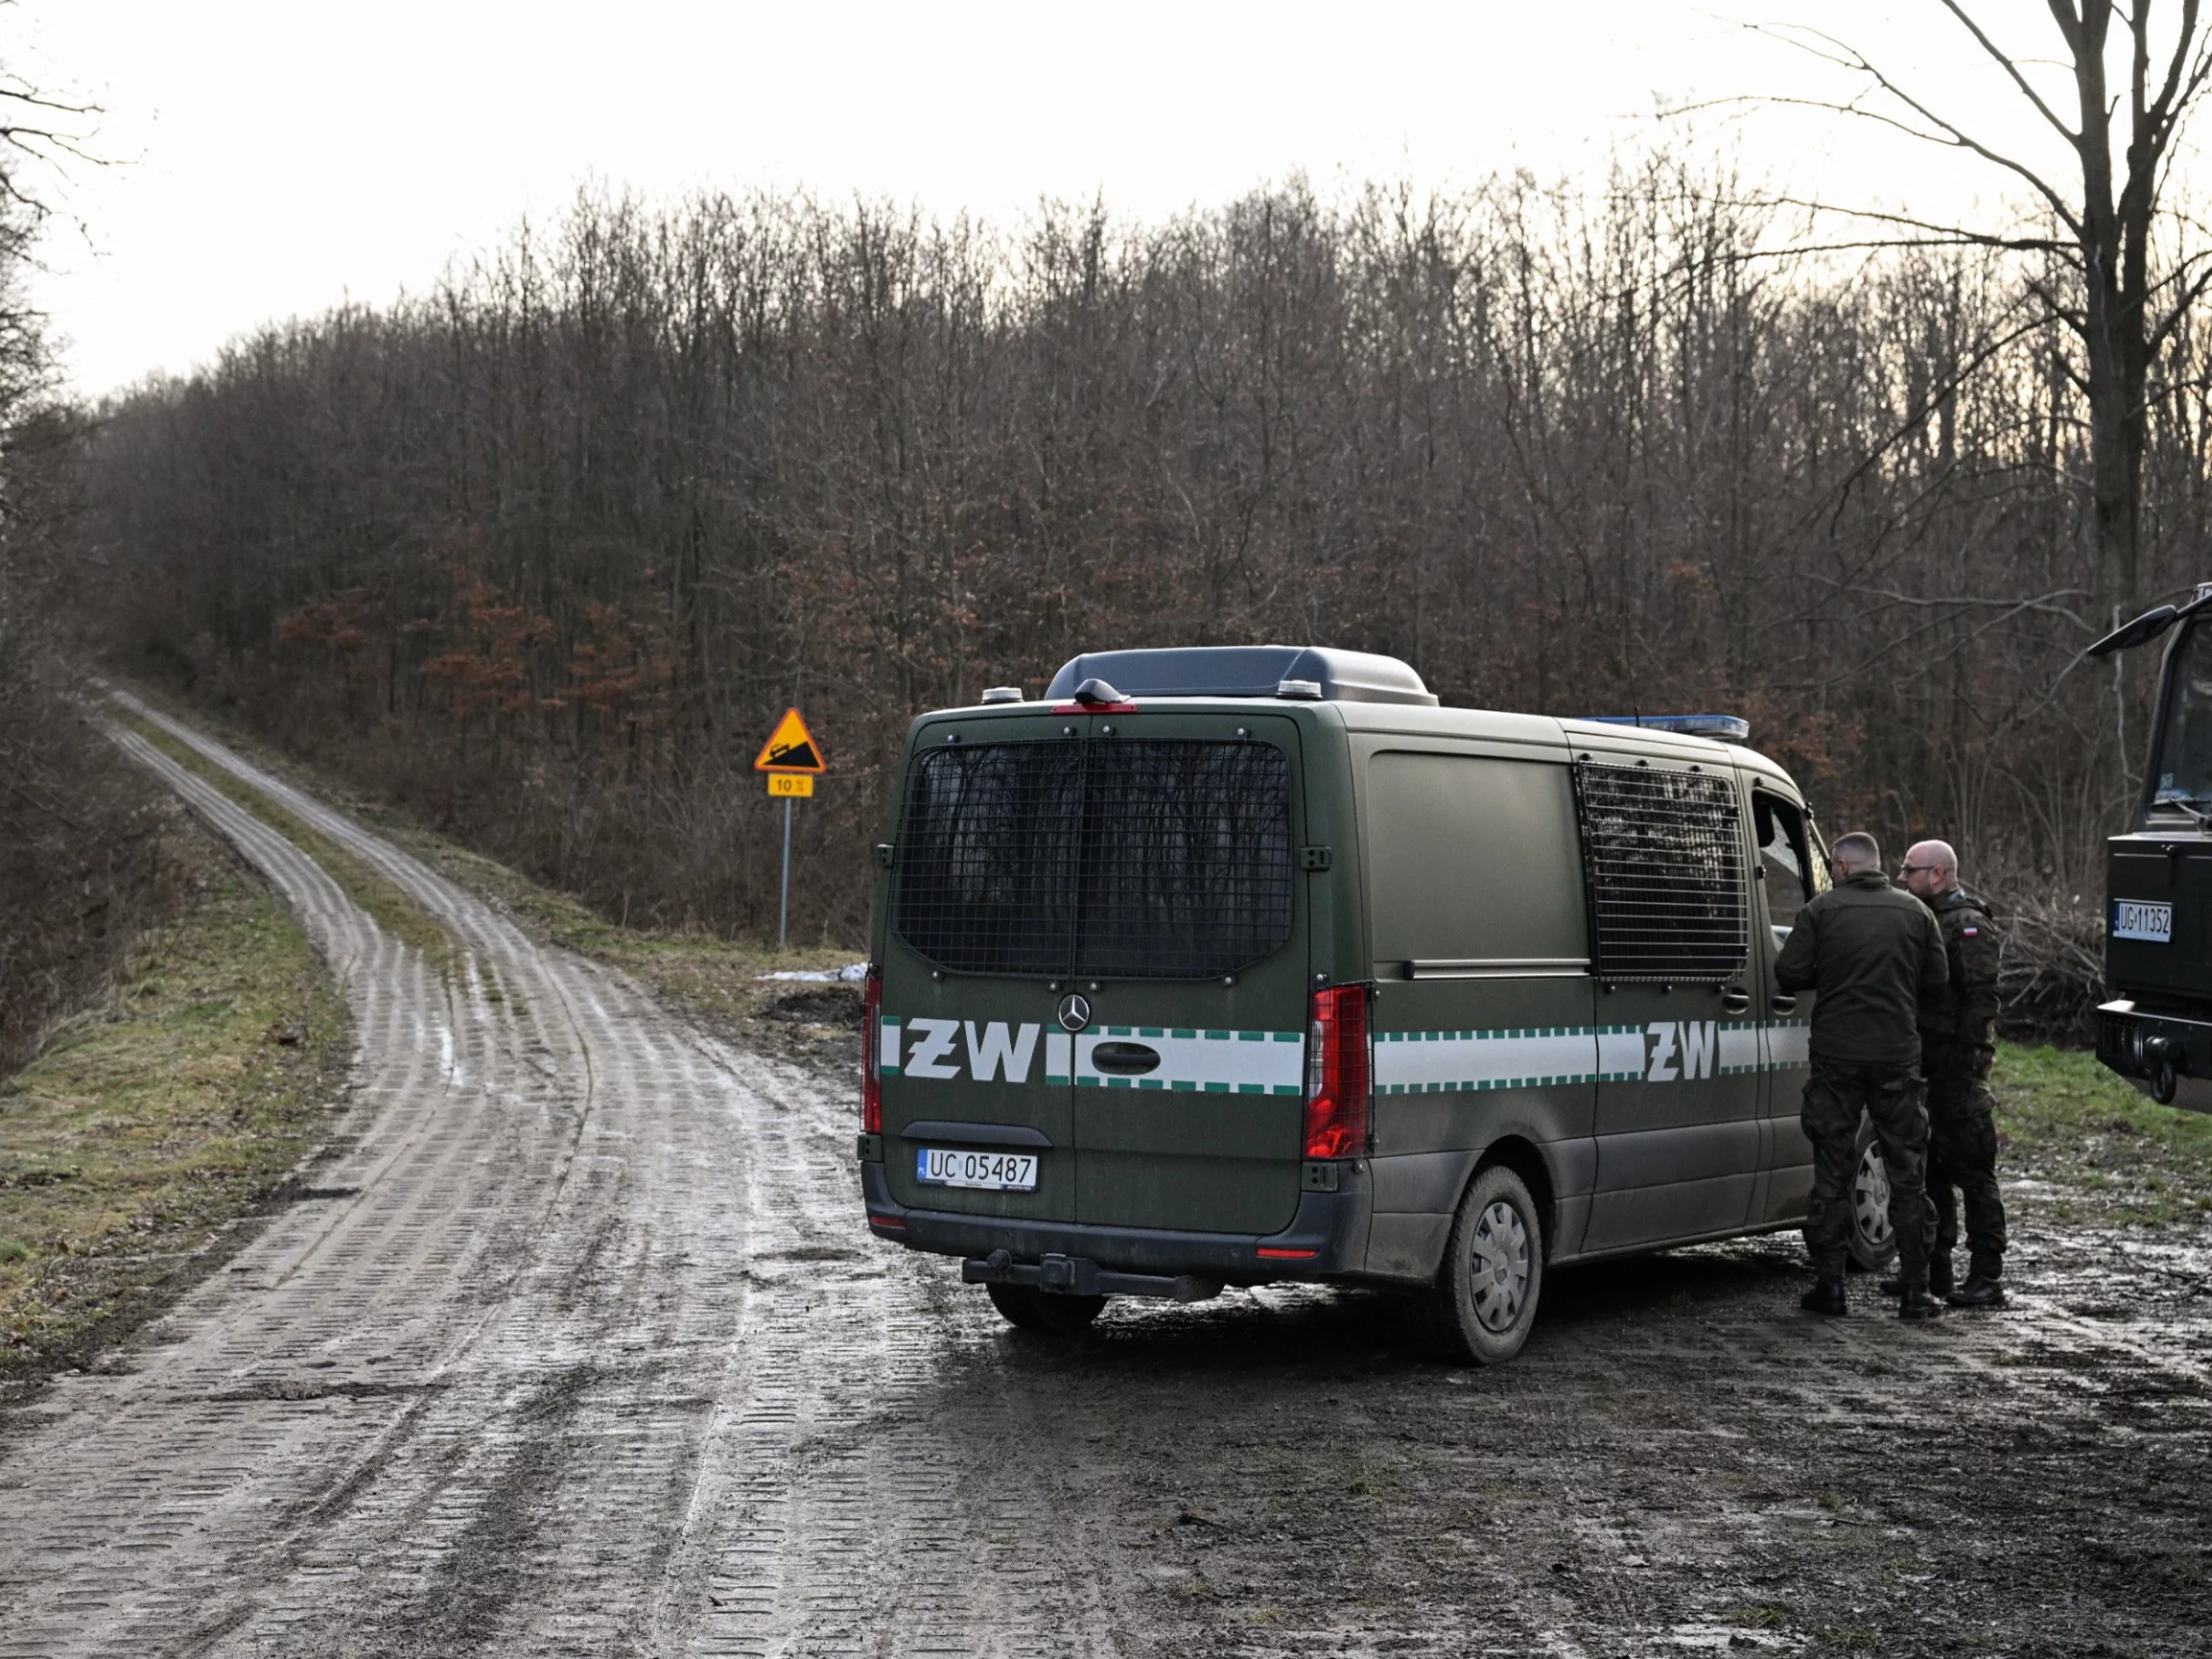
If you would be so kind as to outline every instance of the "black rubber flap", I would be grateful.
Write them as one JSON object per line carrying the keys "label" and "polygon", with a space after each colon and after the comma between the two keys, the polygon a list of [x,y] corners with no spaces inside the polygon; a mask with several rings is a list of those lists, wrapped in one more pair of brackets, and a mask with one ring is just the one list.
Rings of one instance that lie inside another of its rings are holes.
{"label": "black rubber flap", "polygon": [[1389,656],[1327,648],[1266,646],[1131,650],[1086,653],[1072,658],[1057,672],[1046,696],[1050,700],[1065,700],[1087,679],[1104,678],[1127,698],[1203,697],[1275,698],[1282,680],[1317,682],[1325,699],[1434,705],[1439,701],[1409,664]]}

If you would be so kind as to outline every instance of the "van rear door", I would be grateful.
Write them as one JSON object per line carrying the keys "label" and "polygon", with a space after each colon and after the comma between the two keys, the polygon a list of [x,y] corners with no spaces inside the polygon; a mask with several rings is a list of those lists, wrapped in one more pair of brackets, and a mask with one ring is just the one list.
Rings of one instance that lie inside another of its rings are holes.
{"label": "van rear door", "polygon": [[1299,1202],[1308,985],[1299,726],[1293,718],[1235,710],[1091,718],[1082,866],[1076,896],[1079,983],[1091,1022],[1074,1042],[1074,1126],[1079,1220],[1088,1223],[1153,1229],[1267,1234],[1289,1224]]}
{"label": "van rear door", "polygon": [[[953,715],[922,723],[906,769],[886,928],[879,1067],[889,1187],[901,1205],[958,1213],[1186,1231],[1266,1233],[1289,1224],[1300,1194],[1306,997],[1298,724],[1281,714],[1118,711]],[[998,1184],[1020,1157],[1037,1157],[1033,1191]],[[948,1184],[930,1150],[975,1152],[949,1173],[983,1185]]]}
{"label": "van rear door", "polygon": [[1083,721],[1026,714],[950,718],[923,723],[906,765],[886,927],[879,949],[883,980],[878,1057],[886,1177],[900,1205],[972,1215],[1066,1221],[1075,1219],[1077,1169],[1068,1036],[1054,1021],[1070,961],[1083,781]]}

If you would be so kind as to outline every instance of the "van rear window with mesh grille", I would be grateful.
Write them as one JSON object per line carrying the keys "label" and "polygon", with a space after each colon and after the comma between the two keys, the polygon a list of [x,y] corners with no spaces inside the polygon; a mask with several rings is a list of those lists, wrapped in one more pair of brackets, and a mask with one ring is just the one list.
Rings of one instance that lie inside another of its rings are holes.
{"label": "van rear window with mesh grille", "polygon": [[1259,742],[1116,739],[946,746],[916,756],[906,789],[893,899],[893,925],[902,939],[935,965],[956,972],[1197,980],[1235,972],[1282,948],[1291,936],[1294,861],[1288,756],[1281,748]]}
{"label": "van rear window with mesh grille", "polygon": [[1582,762],[1573,768],[1585,859],[1595,970],[1602,979],[1624,982],[1722,983],[1742,970],[1749,951],[1744,831],[1733,779],[1726,774]]}

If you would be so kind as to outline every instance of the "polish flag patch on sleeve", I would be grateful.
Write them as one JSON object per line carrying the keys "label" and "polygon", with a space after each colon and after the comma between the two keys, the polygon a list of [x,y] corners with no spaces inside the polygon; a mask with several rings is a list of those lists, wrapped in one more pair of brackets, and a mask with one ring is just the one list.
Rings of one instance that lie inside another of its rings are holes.
{"label": "polish flag patch on sleeve", "polygon": [[1972,927],[1967,927],[1961,930],[1963,936],[1971,937],[1978,936],[1979,932],[1978,928]]}

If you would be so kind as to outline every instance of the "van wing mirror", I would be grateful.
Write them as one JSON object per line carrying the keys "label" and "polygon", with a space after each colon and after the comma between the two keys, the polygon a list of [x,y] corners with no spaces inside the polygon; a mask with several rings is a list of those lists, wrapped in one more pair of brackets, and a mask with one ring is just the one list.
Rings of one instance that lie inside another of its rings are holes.
{"label": "van wing mirror", "polygon": [[2108,633],[2086,648],[2085,655],[2101,657],[2116,652],[2134,649],[2163,634],[2181,616],[2181,611],[2172,604],[2162,604],[2146,612]]}

